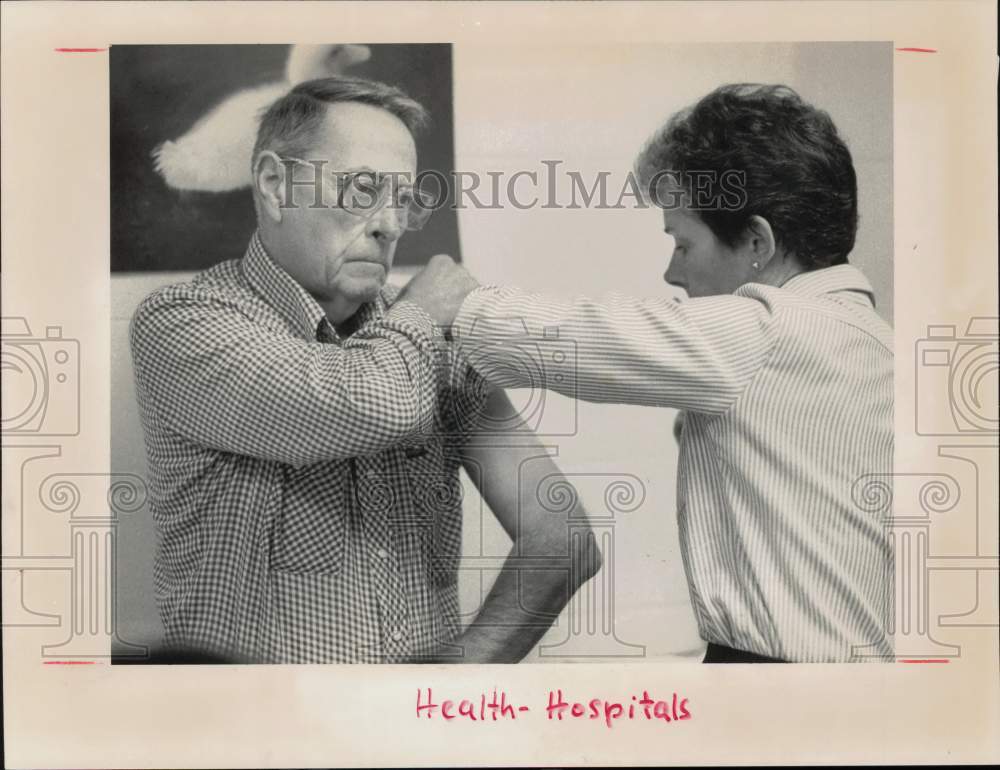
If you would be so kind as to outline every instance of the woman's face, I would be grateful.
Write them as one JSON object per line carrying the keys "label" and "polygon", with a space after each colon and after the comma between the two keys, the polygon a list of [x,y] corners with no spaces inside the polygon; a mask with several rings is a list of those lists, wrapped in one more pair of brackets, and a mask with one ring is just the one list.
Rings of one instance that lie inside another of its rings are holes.
{"label": "woman's face", "polygon": [[755,274],[751,264],[752,258],[743,247],[730,247],[720,241],[695,211],[690,210],[684,202],[677,206],[663,209],[664,232],[673,239],[674,247],[664,279],[669,284],[683,288],[690,298],[730,294],[742,285],[754,279]]}

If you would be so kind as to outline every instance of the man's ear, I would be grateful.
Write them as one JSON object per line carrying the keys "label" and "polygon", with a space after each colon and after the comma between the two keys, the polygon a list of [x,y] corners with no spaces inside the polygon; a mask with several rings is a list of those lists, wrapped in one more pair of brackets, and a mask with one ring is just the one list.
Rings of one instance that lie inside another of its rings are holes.
{"label": "man's ear", "polygon": [[275,223],[281,222],[284,203],[284,167],[277,155],[270,151],[263,151],[255,159],[253,169],[253,183],[259,203],[260,210],[259,214],[268,217]]}
{"label": "man's ear", "polygon": [[771,261],[777,250],[775,237],[772,229],[767,220],[758,215],[753,215],[748,221],[746,230],[745,243],[754,270],[764,270]]}

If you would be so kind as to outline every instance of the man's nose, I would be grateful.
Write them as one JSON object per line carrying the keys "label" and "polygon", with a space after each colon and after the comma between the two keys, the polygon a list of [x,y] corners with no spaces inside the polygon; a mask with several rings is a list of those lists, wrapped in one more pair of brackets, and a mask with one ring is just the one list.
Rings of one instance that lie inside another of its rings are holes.
{"label": "man's nose", "polygon": [[369,235],[383,241],[394,242],[400,238],[404,230],[402,223],[402,211],[397,207],[392,206],[390,202],[383,206],[368,220],[367,229]]}

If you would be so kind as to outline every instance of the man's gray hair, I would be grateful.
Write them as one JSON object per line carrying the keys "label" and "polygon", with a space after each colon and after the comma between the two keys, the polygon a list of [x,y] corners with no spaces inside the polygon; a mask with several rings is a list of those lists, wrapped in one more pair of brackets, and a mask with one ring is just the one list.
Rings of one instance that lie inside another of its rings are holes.
{"label": "man's gray hair", "polygon": [[381,108],[397,116],[414,135],[427,126],[429,119],[426,109],[418,102],[394,86],[366,79],[349,77],[326,77],[299,83],[287,94],[275,101],[264,113],[260,121],[251,161],[255,162],[260,152],[270,150],[282,156],[302,156],[307,153],[329,105],[346,102],[359,103]]}

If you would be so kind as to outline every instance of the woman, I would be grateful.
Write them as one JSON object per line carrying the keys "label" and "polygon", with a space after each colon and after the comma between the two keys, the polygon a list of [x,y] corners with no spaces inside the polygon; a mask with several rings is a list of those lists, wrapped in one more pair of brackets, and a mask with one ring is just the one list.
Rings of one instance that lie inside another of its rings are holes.
{"label": "woman", "polygon": [[[639,155],[637,170],[654,203],[663,210],[663,226],[675,244],[665,281],[685,289],[690,299],[682,302],[611,295],[600,302],[581,297],[566,302],[505,287],[481,287],[467,294],[454,321],[455,334],[472,367],[494,384],[507,387],[532,386],[520,373],[544,370],[546,387],[584,400],[670,407],[685,411],[678,472],[678,512],[682,553],[700,633],[709,644],[705,660],[826,662],[892,657],[888,628],[892,609],[892,559],[884,522],[854,503],[852,491],[861,477],[893,471],[893,333],[875,312],[872,287],[848,261],[857,228],[857,184],[851,156],[829,116],[783,86],[725,85],[670,119]],[[547,356],[547,345],[499,343],[491,318],[523,318],[531,337],[542,341],[546,327],[559,327],[559,339],[575,342],[577,358]]]}

